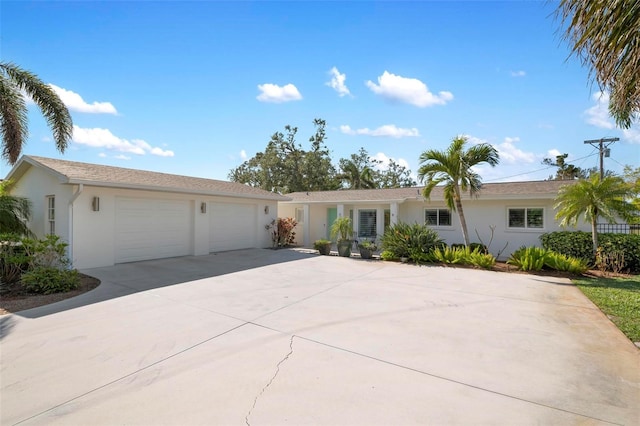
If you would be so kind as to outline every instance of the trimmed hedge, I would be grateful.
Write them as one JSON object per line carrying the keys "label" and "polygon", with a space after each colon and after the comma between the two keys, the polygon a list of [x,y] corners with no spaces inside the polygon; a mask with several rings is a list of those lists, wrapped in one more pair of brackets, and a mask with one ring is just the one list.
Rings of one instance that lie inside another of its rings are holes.
{"label": "trimmed hedge", "polygon": [[[593,264],[595,260],[592,250],[593,243],[591,233],[582,231],[560,231],[542,234],[540,237],[543,248],[570,256],[583,259]],[[624,269],[632,273],[640,273],[640,235],[628,234],[603,233],[598,235],[599,245],[605,253],[613,251],[623,251],[625,262]]]}

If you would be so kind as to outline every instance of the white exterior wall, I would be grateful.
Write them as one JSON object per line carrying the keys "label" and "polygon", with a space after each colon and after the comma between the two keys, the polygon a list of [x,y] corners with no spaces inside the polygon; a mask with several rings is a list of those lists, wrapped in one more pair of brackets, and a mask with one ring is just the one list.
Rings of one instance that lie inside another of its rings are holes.
{"label": "white exterior wall", "polygon": [[[540,235],[550,232],[566,230],[578,230],[590,232],[589,224],[581,222],[577,228],[562,229],[555,219],[554,203],[553,199],[531,199],[485,200],[481,198],[462,201],[470,242],[482,242],[487,245],[491,238],[491,226],[495,226],[492,242],[489,249],[495,256],[501,251],[500,259],[504,260],[514,251],[522,246],[540,246]],[[309,204],[309,238],[305,239],[301,225],[295,230],[298,243],[310,247],[316,239],[327,238],[327,208],[336,208],[337,204],[318,204]],[[516,229],[508,227],[508,208],[544,208],[544,227],[540,229]],[[447,209],[445,201],[406,201],[398,204],[398,221],[411,224],[415,223],[424,224],[424,209]],[[348,217],[350,209],[354,211],[354,231],[358,231],[358,209],[376,209],[378,213],[377,220],[378,234],[382,235],[384,227],[384,209],[390,209],[390,204],[344,204],[344,215]],[[443,226],[433,227],[447,244],[464,243],[458,213],[452,211],[451,226]],[[279,217],[295,217],[295,208],[303,208],[303,204],[280,203]],[[477,229],[480,239],[476,234]]]}
{"label": "white exterior wall", "polygon": [[72,197],[73,186],[69,185],[60,185],[57,179],[50,174],[40,169],[32,167],[17,181],[11,191],[12,195],[28,198],[32,203],[32,216],[28,223],[31,230],[35,233],[38,238],[43,238],[48,230],[45,226],[47,225],[47,196],[55,195],[55,232],[59,237],[66,242],[70,242],[69,229],[69,202]]}
{"label": "white exterior wall", "polygon": [[[33,203],[32,216],[29,225],[39,239],[44,237],[46,220],[46,195],[56,195],[56,233],[65,241],[70,243],[69,253],[74,267],[80,269],[108,266],[115,264],[116,197],[124,197],[142,199],[184,200],[190,201],[193,225],[191,238],[192,244],[190,254],[197,255],[209,254],[209,246],[210,208],[203,214],[200,208],[202,202],[223,202],[239,204],[252,204],[256,206],[256,246],[262,248],[271,247],[271,241],[265,226],[278,216],[278,201],[230,197],[209,196],[129,189],[108,188],[84,185],[81,193],[74,201],[71,209],[69,203],[80,185],[60,184],[53,175],[36,167],[30,167],[15,185],[12,194],[29,198]],[[92,202],[94,197],[99,197],[100,201],[99,211],[92,211]],[[69,228],[71,215],[73,219],[73,229]],[[264,212],[268,205],[268,213]]]}

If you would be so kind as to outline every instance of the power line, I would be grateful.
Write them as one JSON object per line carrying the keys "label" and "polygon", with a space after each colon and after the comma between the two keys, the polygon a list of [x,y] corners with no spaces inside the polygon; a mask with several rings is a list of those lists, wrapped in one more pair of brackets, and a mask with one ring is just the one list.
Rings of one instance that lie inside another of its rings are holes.
{"label": "power line", "polygon": [[[500,177],[492,179],[486,180],[483,182],[491,182],[499,180],[507,179],[520,176],[538,172],[550,169],[557,166],[553,165],[552,165],[539,169],[525,172],[507,176]],[[570,164],[576,162],[580,160],[584,160],[597,154],[594,149],[592,153],[586,156],[575,159],[567,163]]]}

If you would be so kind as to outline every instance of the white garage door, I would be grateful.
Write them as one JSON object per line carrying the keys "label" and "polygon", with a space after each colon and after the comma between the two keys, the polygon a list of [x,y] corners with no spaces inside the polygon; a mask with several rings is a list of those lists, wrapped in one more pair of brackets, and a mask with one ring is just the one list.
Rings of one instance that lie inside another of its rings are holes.
{"label": "white garage door", "polygon": [[115,259],[116,263],[180,256],[191,254],[192,216],[190,202],[172,200],[116,198],[116,234],[115,242],[116,252]]}
{"label": "white garage door", "polygon": [[229,203],[210,203],[210,251],[213,252],[251,248],[256,247],[256,235],[257,207],[253,205]]}

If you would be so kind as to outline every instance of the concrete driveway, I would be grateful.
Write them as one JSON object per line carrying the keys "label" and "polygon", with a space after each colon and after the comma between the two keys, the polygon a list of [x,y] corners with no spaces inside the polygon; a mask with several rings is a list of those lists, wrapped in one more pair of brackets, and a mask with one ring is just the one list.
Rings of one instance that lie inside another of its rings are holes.
{"label": "concrete driveway", "polygon": [[566,279],[437,267],[420,267],[377,261],[319,256],[286,250],[249,250],[215,255],[134,263],[83,271],[103,280],[99,288],[76,299],[2,318],[0,424],[137,425],[195,425],[342,424],[346,425],[471,424],[640,424],[640,352]]}

